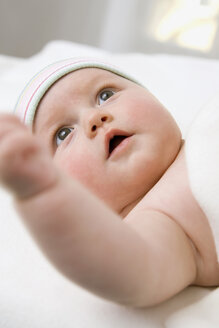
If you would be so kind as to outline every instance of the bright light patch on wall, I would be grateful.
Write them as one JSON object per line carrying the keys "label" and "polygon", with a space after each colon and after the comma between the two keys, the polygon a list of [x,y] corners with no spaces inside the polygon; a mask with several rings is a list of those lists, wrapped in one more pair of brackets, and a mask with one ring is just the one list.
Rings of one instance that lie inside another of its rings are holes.
{"label": "bright light patch on wall", "polygon": [[216,33],[218,21],[216,19],[219,13],[219,0],[172,0],[166,13],[162,13],[162,17],[157,18],[157,22],[154,22],[154,26],[153,30],[155,39],[161,42],[169,42],[177,44],[183,47],[199,50],[205,52],[209,51],[212,47]]}
{"label": "bright light patch on wall", "polygon": [[182,31],[176,39],[177,44],[181,46],[202,51],[204,52],[208,52],[212,47],[214,40],[217,28],[217,22],[213,21],[211,22],[207,22],[203,24],[197,24],[196,26],[192,27],[187,31]]}

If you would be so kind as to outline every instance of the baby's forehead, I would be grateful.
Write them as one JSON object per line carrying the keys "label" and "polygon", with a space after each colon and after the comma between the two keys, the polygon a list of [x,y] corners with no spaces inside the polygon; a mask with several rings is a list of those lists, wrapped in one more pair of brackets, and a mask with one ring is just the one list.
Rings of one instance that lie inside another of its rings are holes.
{"label": "baby's forehead", "polygon": [[40,115],[40,121],[43,121],[43,125],[48,126],[59,121],[62,117],[62,107],[64,103],[67,108],[71,108],[71,110],[77,108],[78,104],[82,102],[85,99],[89,98],[89,94],[94,94],[94,91],[99,92],[103,88],[110,87],[114,86],[121,87],[126,84],[128,80],[112,72],[107,71],[103,69],[97,68],[84,68],[79,70],[69,73],[62,77],[57,81],[46,91],[37,107],[33,124],[34,128],[39,125],[35,122],[39,122],[38,118]]}
{"label": "baby's forehead", "polygon": [[103,77],[112,77],[118,79],[123,79],[122,77],[117,74],[113,72],[111,72],[101,68],[96,68],[90,67],[88,68],[82,68],[78,70],[71,72],[62,77],[60,80],[62,80],[66,78],[72,79],[76,79],[81,77],[83,80],[87,80],[91,78],[96,79]]}
{"label": "baby's forehead", "polygon": [[112,72],[107,71],[103,69],[97,68],[85,68],[69,73],[62,77],[53,84],[45,93],[42,97],[40,102],[38,106],[47,99],[59,98],[61,95],[66,94],[70,92],[72,96],[78,97],[83,95],[92,90],[100,89],[102,87],[109,87],[115,85],[123,87],[122,86],[127,84],[128,80]]}
{"label": "baby's forehead", "polygon": [[91,85],[94,86],[94,84],[101,82],[116,81],[120,82],[125,81],[127,82],[128,80],[121,76],[115,73],[99,68],[84,68],[79,70],[69,73],[61,78],[53,84],[50,89],[57,86],[59,87],[70,84],[74,84],[76,89],[77,86],[84,86],[85,88]]}
{"label": "baby's forehead", "polygon": [[90,73],[86,76],[85,72],[91,72],[95,70],[95,74],[105,76],[105,77],[110,75],[117,79],[123,79],[123,78],[141,85],[137,80],[128,74],[124,72],[114,65],[102,60],[89,58],[71,58],[59,61],[52,64],[46,67],[34,76],[29,82],[26,86],[18,99],[14,112],[18,115],[23,122],[28,125],[32,125],[34,121],[36,110],[42,99],[47,91],[61,79],[71,73],[75,74],[73,81],[77,75],[82,75],[84,80],[87,81]]}

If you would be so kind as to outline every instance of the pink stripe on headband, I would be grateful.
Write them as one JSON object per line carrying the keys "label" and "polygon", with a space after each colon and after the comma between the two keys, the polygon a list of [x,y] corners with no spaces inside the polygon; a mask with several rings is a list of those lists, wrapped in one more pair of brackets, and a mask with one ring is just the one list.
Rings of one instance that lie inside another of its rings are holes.
{"label": "pink stripe on headband", "polygon": [[[39,89],[52,75],[57,73],[59,71],[76,63],[82,62],[83,61],[79,61],[77,62],[73,62],[71,63],[60,67],[51,73],[40,83],[31,96],[29,101],[26,107],[26,109],[24,115],[24,122],[26,117],[26,116],[29,106],[31,102],[31,101],[36,93]],[[85,62],[84,60],[83,62]]]}

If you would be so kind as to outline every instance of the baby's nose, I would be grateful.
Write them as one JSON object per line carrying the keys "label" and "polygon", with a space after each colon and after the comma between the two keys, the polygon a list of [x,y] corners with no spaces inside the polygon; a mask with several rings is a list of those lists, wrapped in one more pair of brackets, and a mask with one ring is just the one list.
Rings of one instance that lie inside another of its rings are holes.
{"label": "baby's nose", "polygon": [[112,121],[113,120],[113,116],[110,113],[98,110],[96,110],[92,112],[87,120],[87,123],[85,129],[86,129],[86,133],[89,138],[91,138],[95,137],[98,131],[98,128],[102,127],[105,123],[108,123]]}

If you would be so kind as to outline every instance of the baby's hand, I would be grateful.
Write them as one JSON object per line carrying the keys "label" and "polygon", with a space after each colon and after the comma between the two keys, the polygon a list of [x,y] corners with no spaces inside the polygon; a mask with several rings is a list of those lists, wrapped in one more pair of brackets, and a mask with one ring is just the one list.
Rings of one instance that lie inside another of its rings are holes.
{"label": "baby's hand", "polygon": [[26,198],[40,192],[52,184],[56,180],[55,175],[55,168],[49,155],[37,138],[32,133],[29,128],[22,124],[18,118],[13,115],[3,114],[0,117],[0,183],[14,194],[16,198]]}

